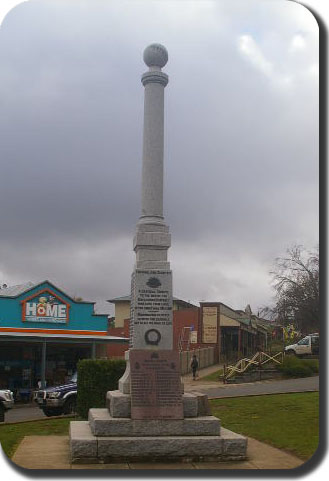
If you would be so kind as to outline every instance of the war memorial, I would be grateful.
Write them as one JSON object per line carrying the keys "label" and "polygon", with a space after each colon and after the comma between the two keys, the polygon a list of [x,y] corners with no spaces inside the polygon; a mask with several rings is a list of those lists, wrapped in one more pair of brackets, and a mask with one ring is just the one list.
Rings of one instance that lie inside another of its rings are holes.
{"label": "war memorial", "polygon": [[219,419],[211,415],[206,395],[196,392],[184,393],[184,387],[181,381],[179,355],[173,347],[172,304],[172,272],[166,255],[171,244],[171,237],[163,215],[163,158],[164,136],[164,90],[168,82],[168,77],[162,70],[168,60],[167,50],[161,44],[152,44],[144,50],[144,61],[150,69],[142,75],[142,83],[145,88],[142,181],[142,200],[141,215],[138,221],[134,241],[136,260],[131,281],[131,303],[130,348],[126,356],[127,365],[125,373],[119,382],[118,390],[107,392],[106,409],[90,409],[88,421],[73,421],[70,425],[70,450],[72,462],[82,464],[133,461],[167,460],[187,462],[192,460],[207,461],[241,460],[246,458],[247,439],[222,427]]}

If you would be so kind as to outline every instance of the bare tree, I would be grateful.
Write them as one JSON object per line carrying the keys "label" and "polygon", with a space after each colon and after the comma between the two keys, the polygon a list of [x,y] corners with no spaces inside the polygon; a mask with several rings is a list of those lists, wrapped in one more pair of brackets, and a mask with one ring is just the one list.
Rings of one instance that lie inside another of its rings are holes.
{"label": "bare tree", "polygon": [[320,317],[319,310],[319,255],[318,250],[315,252],[308,252],[301,246],[296,245],[288,249],[286,257],[279,257],[275,259],[275,268],[270,272],[273,277],[273,285],[276,292],[276,304],[274,309],[276,313],[277,320],[285,325],[292,323],[303,333],[318,330]]}
{"label": "bare tree", "polygon": [[277,319],[277,315],[276,306],[263,306],[258,308],[258,317],[260,317],[268,321],[276,321]]}

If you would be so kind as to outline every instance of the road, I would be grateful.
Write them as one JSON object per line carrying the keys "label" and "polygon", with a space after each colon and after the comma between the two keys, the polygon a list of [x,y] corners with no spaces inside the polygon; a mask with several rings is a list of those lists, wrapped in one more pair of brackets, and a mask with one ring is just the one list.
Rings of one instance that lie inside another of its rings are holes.
{"label": "road", "polygon": [[41,409],[34,405],[26,405],[18,405],[14,408],[10,410],[5,413],[5,423],[9,422],[12,423],[37,419],[46,419],[46,417]]}
{"label": "road", "polygon": [[[312,377],[282,380],[264,381],[249,383],[231,385],[227,384],[216,387],[209,387],[209,383],[195,382],[197,383],[187,382],[185,391],[192,391],[192,390],[204,392],[208,395],[209,399],[227,397],[234,397],[255,395],[298,392],[315,391],[319,391],[319,376]],[[5,413],[5,423],[13,423],[32,420],[43,419],[48,418],[44,415],[43,411],[34,405],[24,405],[18,406]],[[210,383],[215,386],[218,383]]]}

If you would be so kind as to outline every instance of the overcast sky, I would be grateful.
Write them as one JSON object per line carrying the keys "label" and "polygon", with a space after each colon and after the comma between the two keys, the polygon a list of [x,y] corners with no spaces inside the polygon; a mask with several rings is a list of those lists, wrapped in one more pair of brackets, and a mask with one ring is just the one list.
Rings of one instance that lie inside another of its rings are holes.
{"label": "overcast sky", "polygon": [[104,300],[128,294],[134,262],[132,242],[140,210],[143,112],[143,87],[139,78],[147,68],[142,59],[143,50],[149,43],[158,42],[166,46],[170,58],[164,70],[170,77],[165,91],[165,219],[172,233],[172,246],[169,253],[174,282],[174,296],[196,302],[203,300],[220,301],[238,309],[250,304],[254,312],[271,301],[273,295],[269,273],[274,259],[296,242],[311,250],[318,242],[318,26],[312,14],[303,6],[285,0],[263,1],[244,0],[190,1],[29,0],[16,6],[4,17],[0,29],[0,156],[0,283],[14,284],[48,279],[68,293],[96,302],[98,312],[106,312],[110,307]]}

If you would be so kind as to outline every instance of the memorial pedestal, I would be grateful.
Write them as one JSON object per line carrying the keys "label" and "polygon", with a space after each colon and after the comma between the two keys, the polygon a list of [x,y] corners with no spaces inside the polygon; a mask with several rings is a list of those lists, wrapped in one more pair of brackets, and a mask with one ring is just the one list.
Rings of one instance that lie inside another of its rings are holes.
{"label": "memorial pedestal", "polygon": [[199,461],[217,461],[242,460],[246,458],[247,438],[220,427],[220,422],[216,417],[209,415],[209,409],[207,396],[200,393],[184,393],[182,398],[184,418],[180,419],[131,419],[131,396],[118,391],[107,392],[107,408],[99,409],[89,409],[89,421],[75,421],[70,423],[70,441],[71,459],[73,463],[83,464],[96,463],[111,463],[145,461],[178,461],[182,462]]}

